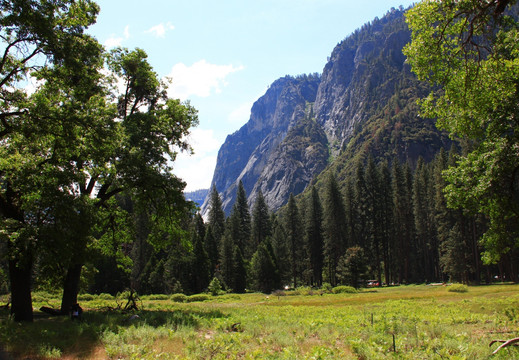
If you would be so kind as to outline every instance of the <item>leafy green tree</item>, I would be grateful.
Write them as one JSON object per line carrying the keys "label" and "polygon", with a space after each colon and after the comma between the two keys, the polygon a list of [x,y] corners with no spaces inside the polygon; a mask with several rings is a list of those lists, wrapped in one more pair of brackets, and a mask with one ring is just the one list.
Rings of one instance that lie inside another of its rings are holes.
{"label": "leafy green tree", "polygon": [[114,198],[118,193],[125,193],[131,196],[136,208],[149,213],[151,230],[148,240],[159,246],[165,246],[165,239],[180,241],[185,237],[180,221],[192,205],[183,200],[182,190],[185,184],[171,173],[170,160],[176,157],[176,149],[189,149],[189,145],[183,139],[191,126],[197,124],[196,110],[178,100],[167,98],[166,85],[161,83],[147,61],[147,54],[142,50],[131,51],[124,49],[116,49],[111,54],[108,61],[109,67],[118,78],[122,80],[125,86],[122,94],[118,94],[118,116],[99,124],[99,128],[107,127],[115,129],[115,134],[109,138],[103,138],[103,146],[97,146],[100,139],[96,138],[85,149],[85,153],[77,153],[75,165],[80,176],[75,183],[79,189],[78,198],[90,205],[81,213],[93,213],[99,216],[99,211],[104,212],[105,226],[100,226],[99,219],[96,220],[98,234],[87,232],[75,240],[65,278],[61,309],[65,313],[77,300],[78,285],[85,252],[91,235],[110,240],[117,239],[125,231],[118,231],[106,226],[106,221],[113,222],[118,216],[120,209]]}
{"label": "leafy green tree", "polygon": [[347,249],[344,255],[340,258],[337,271],[337,276],[340,283],[358,288],[361,286],[367,272],[367,259],[364,251],[360,246],[355,246]]}
{"label": "leafy green tree", "polygon": [[308,199],[308,203],[306,212],[305,227],[305,244],[307,251],[310,276],[309,283],[319,287],[322,285],[322,273],[324,260],[323,257],[323,250],[324,242],[322,222],[323,212],[321,203],[316,187],[312,186],[310,197]]}
{"label": "leafy green tree", "polygon": [[[519,66],[517,60],[519,47],[518,36],[517,5],[515,0],[492,0],[484,2],[475,0],[433,1],[421,2],[407,13],[407,20],[412,32],[412,41],[405,49],[408,60],[419,79],[428,81],[437,86],[422,103],[422,115],[438,119],[438,126],[448,131],[451,135],[475,141],[475,148],[446,172],[447,185],[446,194],[449,206],[460,207],[484,214],[488,218],[489,227],[483,238],[485,249],[483,258],[486,263],[496,263],[504,255],[515,252],[519,244],[519,185],[517,166],[519,162],[517,115],[519,111]],[[513,280],[517,280],[517,273],[511,268]]]}
{"label": "leafy green tree", "polygon": [[[94,23],[99,9],[92,1],[40,1],[18,0],[0,2],[0,35],[3,51],[0,61],[0,86],[1,94],[0,115],[0,180],[2,184],[0,191],[0,225],[2,241],[7,243],[12,302],[11,311],[17,321],[32,321],[31,279],[34,257],[43,241],[39,241],[41,229],[55,225],[54,220],[60,207],[66,206],[69,210],[75,201],[68,192],[68,187],[75,174],[65,165],[71,162],[70,148],[78,145],[77,133],[88,132],[90,124],[83,122],[88,111],[96,109],[99,101],[98,70],[101,64],[101,46],[92,38],[84,34],[85,28]],[[23,89],[25,81],[33,77],[44,83],[32,95]]]}

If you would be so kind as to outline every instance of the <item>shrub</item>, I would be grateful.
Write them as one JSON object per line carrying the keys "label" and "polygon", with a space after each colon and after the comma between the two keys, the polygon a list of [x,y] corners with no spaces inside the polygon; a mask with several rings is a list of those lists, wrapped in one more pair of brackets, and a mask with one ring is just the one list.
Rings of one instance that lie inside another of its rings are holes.
{"label": "shrub", "polygon": [[449,292],[454,292],[463,293],[468,292],[468,286],[463,284],[454,284],[448,287],[448,289]]}
{"label": "shrub", "polygon": [[168,295],[164,294],[152,294],[150,295],[146,295],[146,296],[142,298],[144,298],[148,300],[168,300],[170,297]]}
{"label": "shrub", "polygon": [[60,298],[56,295],[45,291],[37,291],[32,294],[32,301],[35,302],[47,302],[50,300]]}
{"label": "shrub", "polygon": [[114,296],[113,296],[110,294],[104,293],[102,293],[98,295],[98,299],[103,300],[114,300]]}
{"label": "shrub", "polygon": [[321,290],[326,293],[331,293],[332,291],[332,287],[330,283],[324,282],[321,287]]}
{"label": "shrub", "polygon": [[210,283],[208,287],[208,289],[211,294],[211,295],[215,296],[219,295],[222,290],[222,287],[220,282],[218,278],[216,277],[214,277]]}
{"label": "shrub", "polygon": [[81,301],[92,301],[96,299],[96,297],[94,295],[86,293],[87,294],[79,294],[78,296],[78,300]]}
{"label": "shrub", "polygon": [[295,289],[294,292],[297,295],[302,295],[306,296],[309,295],[313,295],[313,291],[312,291],[311,287],[307,286],[300,286]]}
{"label": "shrub", "polygon": [[174,301],[175,302],[183,303],[187,301],[187,297],[186,295],[181,293],[176,293],[178,294],[174,294],[170,295],[170,300]]}
{"label": "shrub", "polygon": [[187,302],[201,302],[206,301],[210,299],[209,295],[205,294],[197,294],[187,297]]}
{"label": "shrub", "polygon": [[351,286],[337,286],[332,289],[332,293],[336,294],[345,293],[357,293],[357,290]]}

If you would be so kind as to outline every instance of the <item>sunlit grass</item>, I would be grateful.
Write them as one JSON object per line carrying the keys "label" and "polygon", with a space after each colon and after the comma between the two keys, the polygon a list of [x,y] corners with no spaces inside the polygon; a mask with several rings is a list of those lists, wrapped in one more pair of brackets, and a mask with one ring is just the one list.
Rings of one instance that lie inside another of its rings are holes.
{"label": "sunlit grass", "polygon": [[[84,296],[81,304],[85,310],[83,323],[76,323],[65,317],[53,318],[38,314],[33,324],[18,324],[8,319],[7,313],[0,314],[0,341],[6,349],[16,355],[40,359],[54,358],[113,359],[378,359],[390,358],[411,359],[487,359],[495,347],[489,348],[490,340],[516,337],[519,330],[519,285],[501,285],[468,287],[468,292],[450,292],[448,287],[415,285],[375,289],[364,289],[357,293],[330,294],[319,292],[306,292],[302,295],[286,292],[271,295],[257,294],[227,294],[197,302],[177,302],[179,297],[151,296],[142,298],[142,310],[129,314],[106,310],[117,306],[116,299],[109,296]],[[37,294],[35,306],[58,304],[51,294]],[[503,349],[494,359],[519,359],[519,349]],[[129,319],[132,314],[138,315],[137,319]]]}

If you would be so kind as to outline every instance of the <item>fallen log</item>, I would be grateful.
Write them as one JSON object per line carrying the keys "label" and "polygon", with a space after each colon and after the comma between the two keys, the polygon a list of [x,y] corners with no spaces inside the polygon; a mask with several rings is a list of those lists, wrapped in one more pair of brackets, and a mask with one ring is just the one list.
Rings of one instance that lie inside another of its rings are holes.
{"label": "fallen log", "polygon": [[49,308],[51,307],[42,306],[39,310],[43,312],[47,313],[54,316],[57,316],[66,315],[62,313],[61,310],[57,309]]}
{"label": "fallen log", "polygon": [[516,338],[515,338],[507,340],[492,340],[489,345],[490,346],[491,346],[495,343],[503,343],[492,353],[495,354],[500,350],[503,348],[513,345],[518,346],[518,344],[515,344],[519,342],[519,337],[518,337]]}

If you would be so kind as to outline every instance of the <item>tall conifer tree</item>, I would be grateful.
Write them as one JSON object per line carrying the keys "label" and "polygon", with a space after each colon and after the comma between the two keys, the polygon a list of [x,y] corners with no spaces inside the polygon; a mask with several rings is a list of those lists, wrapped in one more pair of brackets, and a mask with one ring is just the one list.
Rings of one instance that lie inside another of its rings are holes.
{"label": "tall conifer tree", "polygon": [[248,248],[247,249],[247,256],[249,259],[256,250],[257,246],[267,238],[271,236],[272,228],[271,230],[270,217],[269,210],[264,198],[263,194],[260,189],[256,198],[253,209],[252,214],[252,223],[251,236]]}
{"label": "tall conifer tree", "polygon": [[328,281],[334,286],[337,284],[336,271],[339,259],[344,254],[347,247],[347,241],[346,236],[347,232],[347,228],[345,223],[346,217],[343,199],[338,186],[335,176],[331,173],[325,186],[325,204],[323,208],[323,213],[324,247],[324,253],[327,270],[326,268]]}
{"label": "tall conifer tree", "polygon": [[292,193],[289,198],[286,215],[285,216],[285,227],[288,250],[289,254],[291,275],[294,288],[297,287],[299,283],[298,281],[301,277],[301,270],[303,250],[303,237],[302,224],[299,210],[293,195]]}
{"label": "tall conifer tree", "polygon": [[324,247],[324,241],[322,225],[323,210],[319,196],[315,186],[312,186],[311,194],[308,200],[305,223],[305,237],[309,269],[309,281],[311,285],[320,286],[322,285],[323,253]]}

